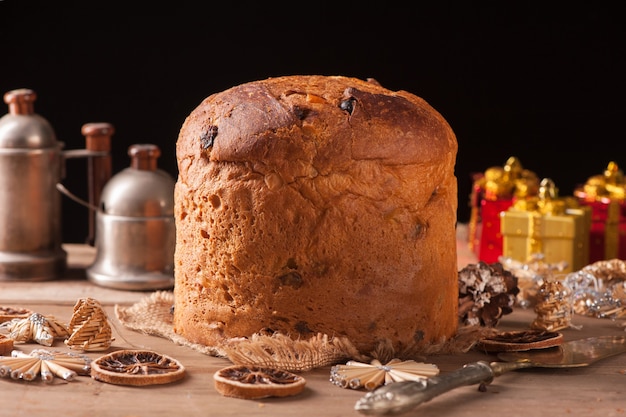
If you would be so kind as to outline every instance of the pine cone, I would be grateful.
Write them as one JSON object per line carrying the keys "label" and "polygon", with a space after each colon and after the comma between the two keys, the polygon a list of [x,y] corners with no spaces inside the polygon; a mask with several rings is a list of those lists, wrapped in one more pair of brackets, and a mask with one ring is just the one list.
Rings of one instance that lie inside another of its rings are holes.
{"label": "pine cone", "polygon": [[516,297],[519,292],[518,281],[517,277],[505,269],[501,263],[497,262],[490,264],[481,261],[476,264],[470,264],[458,272],[459,294],[459,308],[458,313],[460,321],[466,325],[477,325],[489,327],[496,327],[501,317],[512,312]]}

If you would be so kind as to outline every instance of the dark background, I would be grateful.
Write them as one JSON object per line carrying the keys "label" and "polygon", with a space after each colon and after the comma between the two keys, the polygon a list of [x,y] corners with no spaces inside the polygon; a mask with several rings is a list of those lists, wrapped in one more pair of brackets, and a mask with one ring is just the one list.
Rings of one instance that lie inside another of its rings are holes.
{"label": "dark background", "polygon": [[[525,167],[554,180],[562,196],[571,194],[575,186],[602,172],[610,160],[626,166],[624,133],[626,57],[625,17],[619,5],[609,6],[599,2],[564,2],[558,7],[552,2],[524,2],[523,6],[502,2],[421,5],[399,6],[383,1],[374,7],[358,2],[293,2],[277,8],[262,2],[198,3],[192,7],[177,2],[157,10],[153,3],[150,8],[131,10],[109,7],[99,9],[89,2],[37,4],[24,0],[0,0],[0,93],[17,88],[32,88],[38,95],[34,110],[50,122],[67,149],[84,148],[81,125],[91,122],[109,122],[117,129],[113,139],[113,174],[128,166],[127,148],[134,143],[156,143],[162,150],[159,166],[176,177],[175,139],[186,116],[208,95],[248,81],[274,76],[300,74],[341,75],[375,79],[391,90],[407,90],[425,99],[447,119],[457,135],[459,146],[456,169],[459,185],[459,222],[468,221],[471,174],[506,162],[509,156],[517,156]],[[87,209],[64,196],[63,201],[64,242],[83,242],[87,234]],[[82,160],[68,161],[65,185],[78,196],[86,198],[86,163]],[[80,4],[90,4],[91,10],[80,10]]]}

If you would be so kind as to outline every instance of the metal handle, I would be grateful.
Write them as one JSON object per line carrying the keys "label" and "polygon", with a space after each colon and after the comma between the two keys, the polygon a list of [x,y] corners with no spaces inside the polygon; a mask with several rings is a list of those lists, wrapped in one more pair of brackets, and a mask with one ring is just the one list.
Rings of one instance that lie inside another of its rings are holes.
{"label": "metal handle", "polygon": [[446,392],[462,386],[484,383],[491,383],[493,378],[505,372],[531,366],[529,362],[515,362],[507,363],[499,362],[489,363],[484,361],[470,363],[459,369],[444,375],[440,375],[419,381],[406,381],[390,383],[368,393],[356,402],[355,409],[363,414],[374,415],[390,415],[403,413]]}
{"label": "metal handle", "polygon": [[61,183],[57,183],[56,186],[57,190],[72,200],[86,207],[93,212],[98,212],[98,207],[83,199],[74,194],[70,191]]}
{"label": "metal handle", "polygon": [[[86,243],[92,246],[95,246],[95,219],[102,191],[105,184],[112,178],[111,143],[111,137],[115,131],[114,127],[110,123],[88,123],[83,125],[80,132],[85,136],[86,144],[85,149],[67,150],[62,153],[65,160],[83,158],[87,158],[88,202],[82,199],[73,194],[61,183],[57,183],[56,186],[59,191],[74,201],[90,209],[88,213],[89,225],[89,233],[86,239]],[[60,176],[63,178],[64,174]]]}
{"label": "metal handle", "polygon": [[[66,150],[62,152],[62,154],[65,160],[70,159],[88,158],[105,157],[110,157],[110,151],[93,151],[86,149],[74,149],[72,150]],[[66,188],[63,184],[59,182],[56,185],[57,190],[72,200],[86,207],[95,212],[99,209],[97,206],[89,201],[84,200],[74,194]],[[61,177],[65,177],[64,173]]]}
{"label": "metal handle", "polygon": [[[86,140],[86,149],[90,151],[105,152],[104,156],[88,158],[88,177],[89,181],[88,188],[89,202],[91,206],[99,206],[101,195],[104,186],[110,179],[112,175],[112,163],[110,154],[111,148],[111,137],[115,132],[114,127],[108,123],[87,123],[82,126],[81,131]],[[95,211],[91,210],[89,213],[89,234],[86,240],[89,245],[95,246]]]}

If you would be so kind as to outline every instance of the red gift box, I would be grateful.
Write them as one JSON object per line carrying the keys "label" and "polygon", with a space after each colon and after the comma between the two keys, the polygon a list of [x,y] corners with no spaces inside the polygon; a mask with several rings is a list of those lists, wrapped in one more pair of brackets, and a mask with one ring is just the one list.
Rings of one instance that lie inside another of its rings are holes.
{"label": "red gift box", "polygon": [[478,260],[490,263],[496,262],[503,253],[503,241],[501,231],[501,214],[513,205],[517,199],[532,197],[537,195],[540,181],[534,172],[523,169],[518,159],[511,156],[503,167],[491,167],[483,173],[475,175],[470,200],[472,210],[469,225],[468,247],[475,253]]}
{"label": "red gift box", "polygon": [[490,263],[497,262],[499,257],[503,254],[503,241],[501,231],[501,223],[500,214],[513,205],[513,198],[506,200],[498,200],[494,201],[482,200],[480,203],[481,221],[476,226],[476,232],[474,236],[472,248],[478,259],[478,260]]}
{"label": "red gift box", "polygon": [[608,165],[603,174],[590,177],[585,184],[577,188],[574,192],[580,203],[591,207],[591,221],[589,247],[589,262],[592,263],[603,260],[617,259],[626,259],[626,202],[624,198],[626,186],[622,172],[616,163],[612,161]]}
{"label": "red gift box", "polygon": [[589,258],[590,264],[602,260],[619,259],[626,259],[626,203],[617,201],[597,201],[589,202],[582,200],[581,204],[590,206],[592,211],[592,216],[590,232]]}

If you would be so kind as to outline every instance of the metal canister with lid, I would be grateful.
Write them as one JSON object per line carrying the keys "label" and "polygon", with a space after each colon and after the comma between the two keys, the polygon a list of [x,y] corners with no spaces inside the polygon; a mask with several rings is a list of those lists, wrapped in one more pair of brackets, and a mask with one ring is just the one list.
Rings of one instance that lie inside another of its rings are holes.
{"label": "metal canister with lid", "polygon": [[19,280],[42,281],[59,277],[67,268],[67,255],[61,245],[61,201],[56,186],[60,180],[63,172],[63,143],[57,141],[55,133],[48,121],[34,112],[35,92],[29,89],[18,89],[7,92],[4,96],[4,101],[8,104],[9,113],[0,118],[0,280]]}
{"label": "metal canister with lid", "polygon": [[160,155],[160,149],[154,144],[136,144],[129,147],[128,153],[131,159],[130,167],[126,168],[114,176],[105,184],[96,216],[96,259],[86,272],[89,280],[99,285],[116,289],[135,290],[154,290],[171,288],[174,284],[174,254],[175,246],[174,191],[175,181],[169,174],[157,167],[157,160]]}

